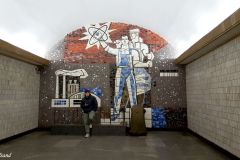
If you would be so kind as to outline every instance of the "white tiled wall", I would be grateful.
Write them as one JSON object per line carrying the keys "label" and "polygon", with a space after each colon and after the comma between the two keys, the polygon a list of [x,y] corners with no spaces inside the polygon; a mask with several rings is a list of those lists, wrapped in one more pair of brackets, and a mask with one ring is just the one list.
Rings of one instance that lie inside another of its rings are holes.
{"label": "white tiled wall", "polygon": [[35,66],[7,57],[0,55],[0,140],[22,132],[38,127],[38,117],[39,97],[39,93],[40,75],[35,72]]}
{"label": "white tiled wall", "polygon": [[204,56],[186,66],[186,75],[187,97],[188,127],[195,132],[218,145],[232,153],[240,157],[240,36],[236,38]]}
{"label": "white tiled wall", "polygon": [[145,111],[144,117],[145,115],[145,123],[147,128],[152,128],[152,109],[150,108],[144,108],[146,112]]}

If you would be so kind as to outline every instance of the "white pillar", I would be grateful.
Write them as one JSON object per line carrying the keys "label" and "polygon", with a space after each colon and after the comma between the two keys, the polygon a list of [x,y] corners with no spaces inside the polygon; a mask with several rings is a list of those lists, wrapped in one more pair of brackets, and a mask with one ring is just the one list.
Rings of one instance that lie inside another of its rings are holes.
{"label": "white pillar", "polygon": [[66,97],[66,77],[67,76],[63,75],[63,90],[62,95],[63,93],[62,98],[65,99]]}
{"label": "white pillar", "polygon": [[56,84],[55,97],[57,100],[59,97],[59,77],[60,76],[56,75]]}

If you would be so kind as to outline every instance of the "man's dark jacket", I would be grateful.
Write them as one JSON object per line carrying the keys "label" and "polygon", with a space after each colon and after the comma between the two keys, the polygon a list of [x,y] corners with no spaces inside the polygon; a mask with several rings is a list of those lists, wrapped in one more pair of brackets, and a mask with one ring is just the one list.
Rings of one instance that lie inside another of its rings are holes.
{"label": "man's dark jacket", "polygon": [[89,113],[91,111],[97,111],[98,106],[96,98],[90,94],[87,98],[86,95],[82,100],[81,105],[82,110],[83,108],[84,113]]}

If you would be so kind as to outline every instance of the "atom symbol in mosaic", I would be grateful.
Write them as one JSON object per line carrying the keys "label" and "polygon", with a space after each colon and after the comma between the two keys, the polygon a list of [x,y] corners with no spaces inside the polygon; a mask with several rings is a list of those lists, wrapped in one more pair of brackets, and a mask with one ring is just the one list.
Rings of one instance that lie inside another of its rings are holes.
{"label": "atom symbol in mosaic", "polygon": [[113,31],[114,30],[109,30],[110,24],[111,23],[105,23],[101,25],[99,24],[92,25],[88,26],[85,26],[85,30],[86,28],[87,32],[82,33],[86,36],[78,40],[88,40],[88,42],[86,48],[86,49],[90,48],[95,45],[99,48],[100,44],[101,41],[105,41],[107,43],[112,43],[109,33]]}

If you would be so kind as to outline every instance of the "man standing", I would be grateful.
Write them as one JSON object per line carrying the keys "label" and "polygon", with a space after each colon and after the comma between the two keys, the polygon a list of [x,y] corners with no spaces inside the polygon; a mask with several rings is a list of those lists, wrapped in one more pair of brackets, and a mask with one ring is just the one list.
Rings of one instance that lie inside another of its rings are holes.
{"label": "man standing", "polygon": [[85,96],[82,100],[81,107],[84,113],[83,114],[83,119],[85,128],[85,132],[86,132],[85,138],[87,138],[91,135],[89,134],[90,132],[90,128],[92,128],[92,124],[95,113],[97,110],[97,106],[98,106],[96,98],[90,94],[90,90],[87,90],[86,88],[85,92]]}

